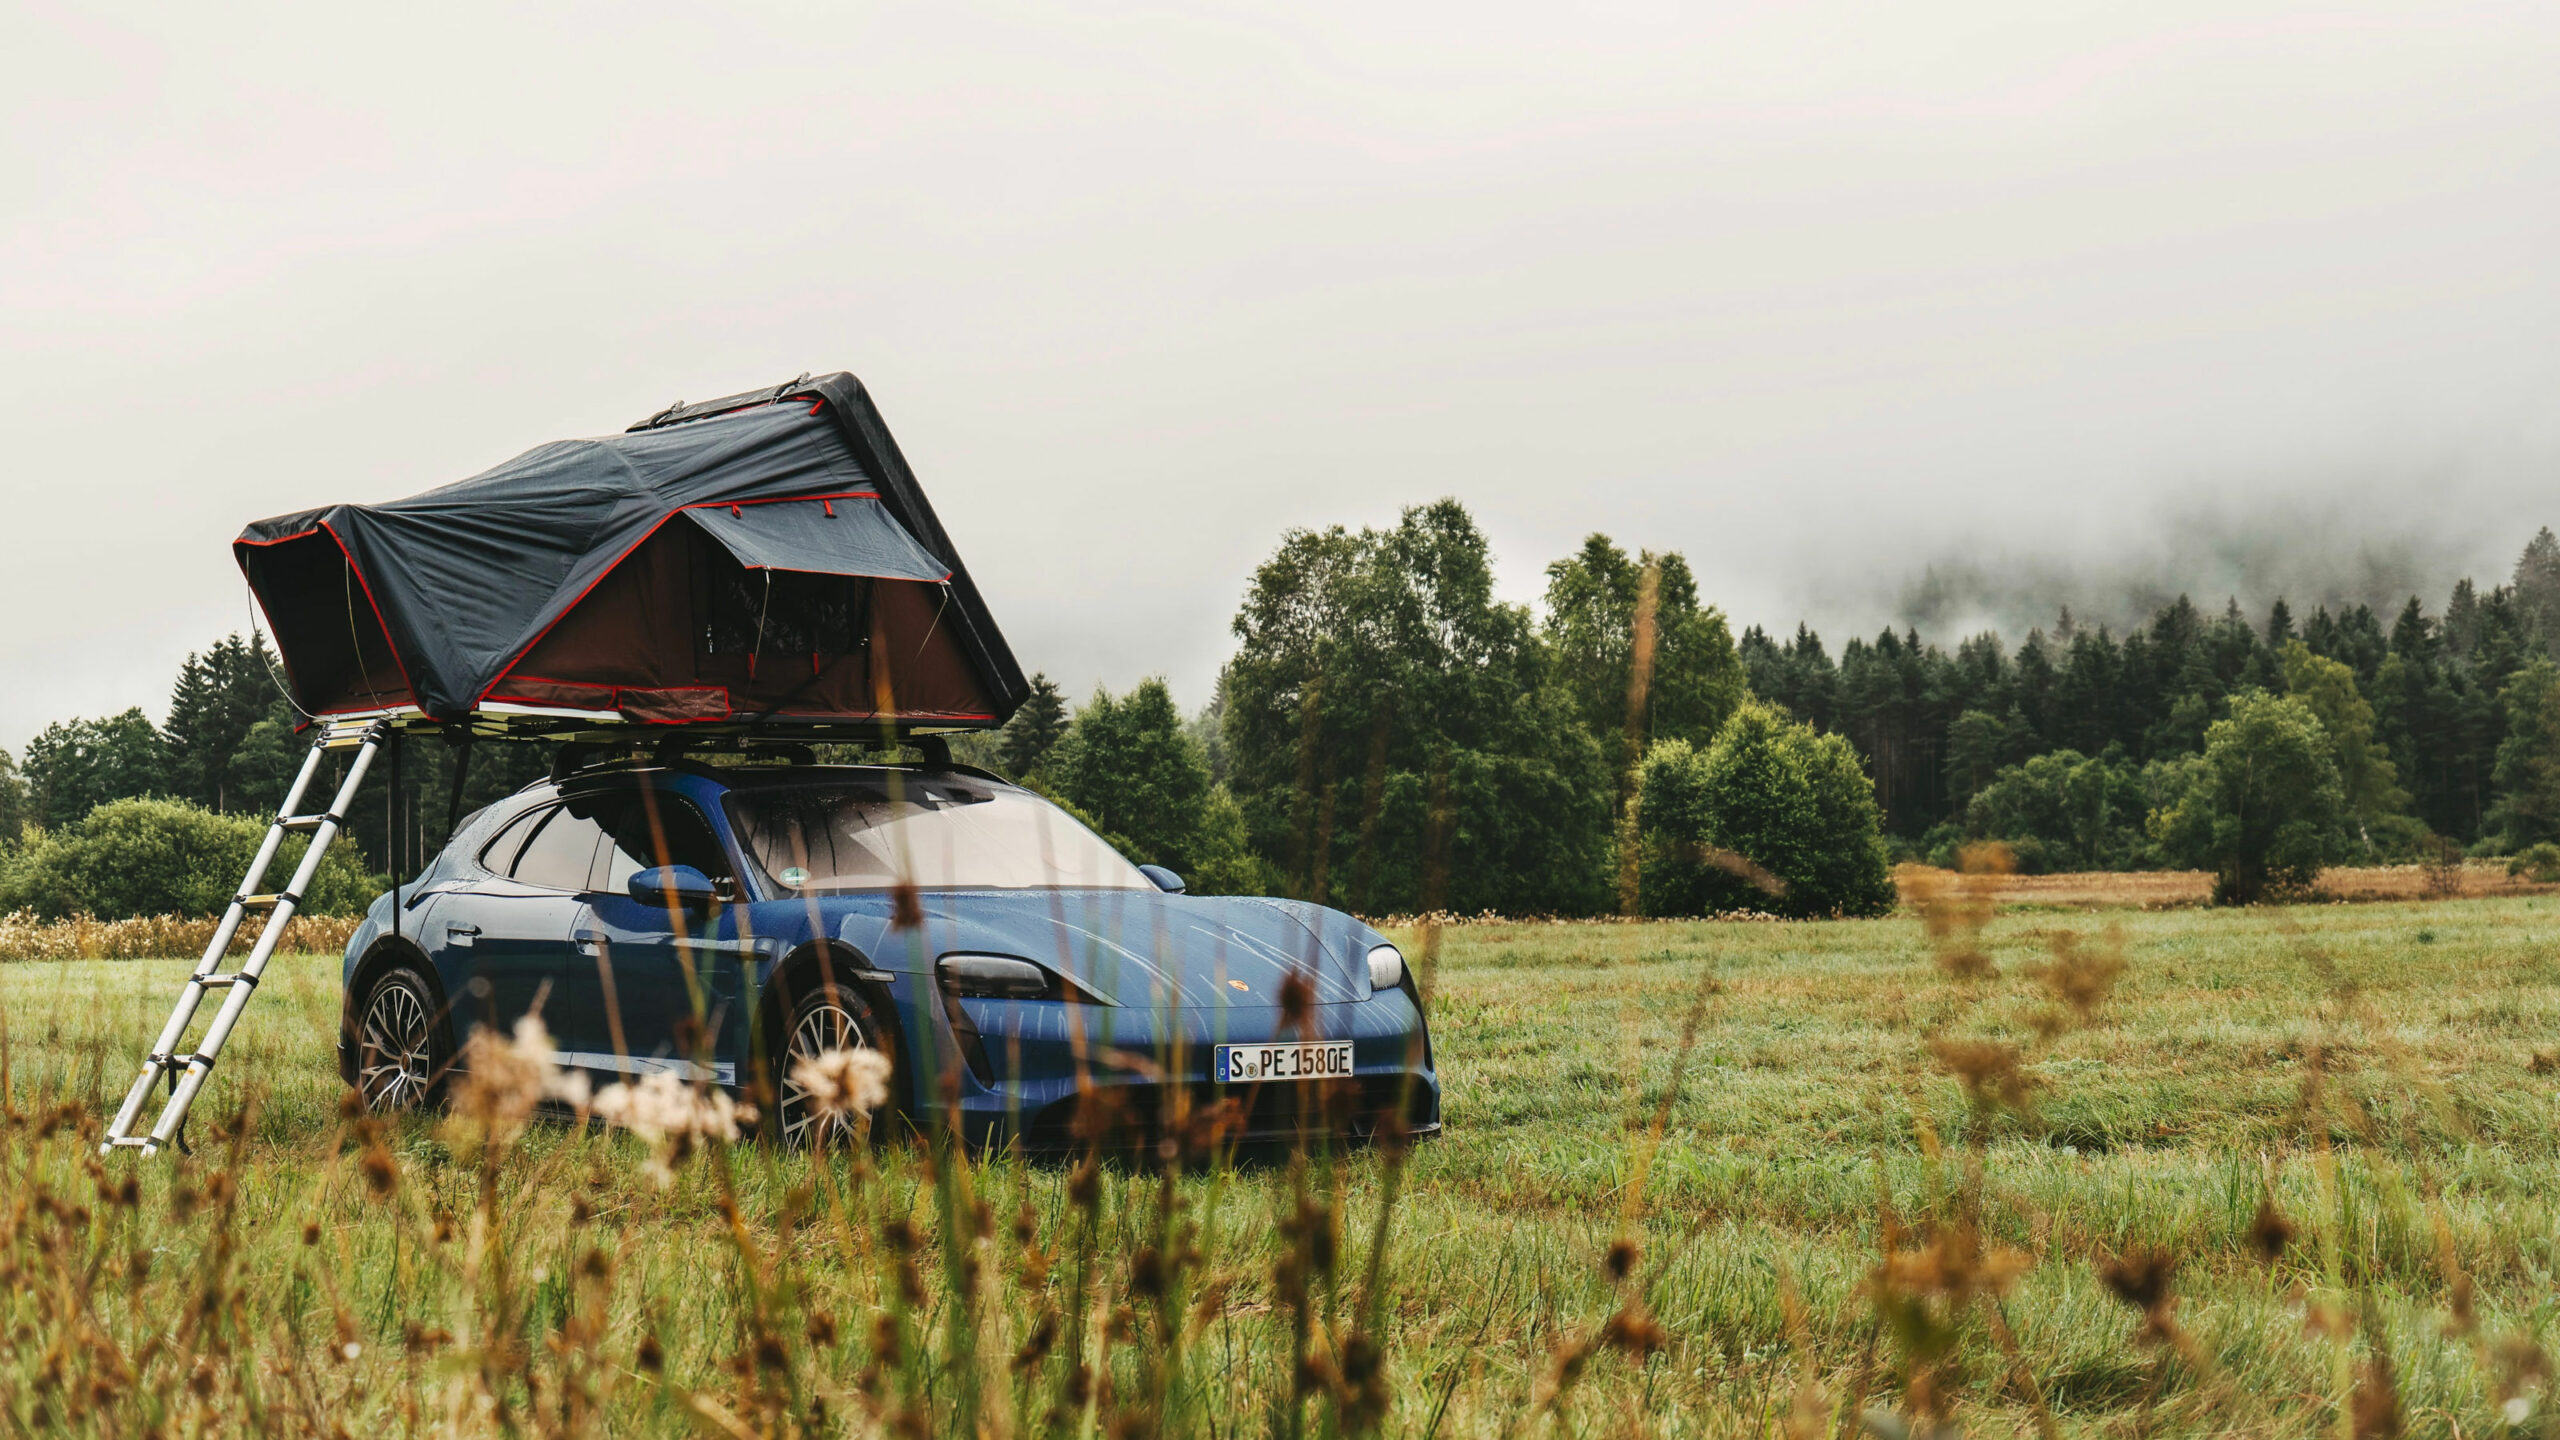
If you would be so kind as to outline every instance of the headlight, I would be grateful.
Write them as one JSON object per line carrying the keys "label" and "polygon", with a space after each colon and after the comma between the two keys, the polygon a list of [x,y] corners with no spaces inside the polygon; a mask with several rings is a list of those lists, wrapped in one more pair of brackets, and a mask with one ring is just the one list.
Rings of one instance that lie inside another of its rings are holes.
{"label": "headlight", "polygon": [[1383,991],[1400,987],[1405,973],[1404,961],[1400,952],[1394,945],[1382,943],[1370,949],[1367,958],[1373,990]]}
{"label": "headlight", "polygon": [[938,984],[951,997],[1021,1000],[1052,1000],[1072,1004],[1113,1004],[1074,982],[1034,962],[1015,957],[972,953],[956,953],[940,956],[936,967]]}
{"label": "headlight", "polygon": [[1041,967],[1023,960],[989,955],[957,954],[942,956],[937,967],[942,986],[952,994],[965,997],[1020,999],[1038,999],[1050,994],[1049,976]]}

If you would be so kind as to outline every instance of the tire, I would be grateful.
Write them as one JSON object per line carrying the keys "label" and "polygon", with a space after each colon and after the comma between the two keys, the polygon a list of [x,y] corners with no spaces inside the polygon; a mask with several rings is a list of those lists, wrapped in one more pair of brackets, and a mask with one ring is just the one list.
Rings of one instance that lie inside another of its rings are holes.
{"label": "tire", "polygon": [[375,977],[356,1016],[356,1087],[367,1109],[378,1114],[410,1111],[433,1104],[440,1096],[444,1075],[450,1064],[450,1040],[436,1019],[439,1010],[431,984],[413,965],[403,963],[390,966]]}
{"label": "tire", "polygon": [[789,1014],[779,1050],[773,1138],[786,1148],[839,1148],[863,1142],[874,1128],[869,1117],[816,1113],[806,1087],[792,1077],[795,1066],[829,1048],[868,1049],[888,1056],[892,1063],[890,1090],[893,1108],[898,1089],[894,1050],[883,1042],[881,1027],[867,1002],[849,986],[821,987],[797,998]]}

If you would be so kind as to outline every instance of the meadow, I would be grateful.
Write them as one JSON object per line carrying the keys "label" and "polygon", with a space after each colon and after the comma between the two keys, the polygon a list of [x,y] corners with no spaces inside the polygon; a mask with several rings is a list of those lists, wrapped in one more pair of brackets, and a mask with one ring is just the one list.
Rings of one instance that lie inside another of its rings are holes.
{"label": "meadow", "polygon": [[331,1058],[337,1000],[335,957],[280,959],[198,1110],[193,1159],[95,1162],[94,1139],[186,966],[85,960],[0,964],[8,1122],[0,1143],[0,1412],[16,1434],[546,1434],[1847,1435],[2546,1435],[2560,1293],[2560,896],[2210,910],[2004,906],[1947,878],[1890,919],[1828,922],[1470,923],[1396,937],[1428,965],[1448,1133],[1418,1146],[1162,1167],[970,1157],[916,1144],[810,1158],[748,1144],[675,1147],[540,1119],[347,1116]]}

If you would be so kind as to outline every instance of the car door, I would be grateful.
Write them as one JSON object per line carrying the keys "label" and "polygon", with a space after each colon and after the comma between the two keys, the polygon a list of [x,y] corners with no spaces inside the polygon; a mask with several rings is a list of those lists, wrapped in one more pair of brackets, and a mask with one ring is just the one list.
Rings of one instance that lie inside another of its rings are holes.
{"label": "car door", "polygon": [[[555,805],[528,816],[521,828],[525,836],[510,858],[504,852],[508,835],[483,858],[494,872],[500,860],[507,866],[476,893],[467,912],[455,909],[444,920],[449,939],[468,939],[475,977],[488,983],[470,1018],[475,1024],[494,1021],[502,1032],[511,1032],[517,1020],[538,1007],[546,1028],[556,1036],[577,1024],[570,985],[573,938],[587,912],[586,891],[602,836],[601,828],[566,805]],[[458,921],[476,930],[466,937],[452,933]]]}
{"label": "car door", "polygon": [[[578,1035],[579,1064],[628,1074],[699,1058],[706,1039],[713,1050],[714,1081],[735,1083],[736,1037],[742,1033],[745,959],[728,905],[686,913],[632,899],[627,886],[638,871],[663,864],[692,866],[708,876],[722,895],[736,894],[735,868],[711,824],[691,802],[663,787],[641,793],[644,776],[599,803],[595,815],[604,832],[583,943],[583,974],[594,1018]],[[698,1037],[693,1028],[697,1013],[708,1030]]]}

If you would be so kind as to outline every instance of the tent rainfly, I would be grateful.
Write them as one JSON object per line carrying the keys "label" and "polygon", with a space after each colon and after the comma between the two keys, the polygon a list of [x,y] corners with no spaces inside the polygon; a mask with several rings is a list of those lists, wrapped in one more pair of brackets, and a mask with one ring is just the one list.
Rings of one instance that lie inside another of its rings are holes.
{"label": "tent rainfly", "polygon": [[253,523],[234,543],[235,555],[271,624],[295,703],[313,716],[383,713],[400,719],[560,734],[631,725],[751,725],[760,732],[822,734],[844,725],[911,733],[999,726],[1026,697],[1022,673],[863,386],[847,373],[663,411],[618,436],[546,444],[480,475],[387,504],[333,506]]}

